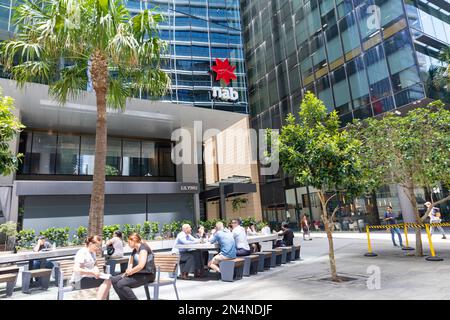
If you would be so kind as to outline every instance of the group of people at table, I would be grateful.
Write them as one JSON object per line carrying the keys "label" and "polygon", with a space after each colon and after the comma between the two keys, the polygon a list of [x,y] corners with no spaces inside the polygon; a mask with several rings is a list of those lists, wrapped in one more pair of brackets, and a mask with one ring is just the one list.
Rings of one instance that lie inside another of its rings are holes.
{"label": "group of people at table", "polygon": [[[132,251],[125,273],[114,276],[101,272],[97,265],[96,255],[101,252],[103,243],[100,236],[89,236],[85,241],[85,246],[77,251],[74,260],[73,274],[70,280],[71,285],[79,289],[97,288],[97,299],[103,300],[108,298],[112,286],[121,300],[138,300],[132,289],[140,287],[147,283],[155,282],[156,270],[153,252],[149,246],[136,232],[128,236],[128,244]],[[248,244],[247,236],[257,235],[256,226],[252,225],[246,230],[241,225],[240,219],[236,219],[231,222],[229,228],[225,228],[222,222],[217,223],[209,235],[201,225],[197,230],[197,234],[193,235],[191,226],[187,224],[182,226],[182,230],[177,236],[172,254],[180,254],[180,265],[181,279],[189,280],[189,273],[193,273],[197,277],[201,277],[204,272],[204,266],[207,262],[208,267],[215,271],[220,273],[220,262],[241,256],[245,256],[260,250],[259,244]],[[176,248],[180,245],[203,243],[209,243],[214,244],[219,243],[219,253],[208,263],[208,251]],[[113,248],[109,257],[119,258],[124,256],[122,232],[116,231],[112,239],[106,242],[107,247]],[[284,239],[277,241],[277,246],[289,246],[293,245],[294,234],[285,223],[277,234]],[[33,251],[39,251],[48,249],[48,241],[44,238],[40,238]],[[271,234],[270,228],[266,225],[260,232],[266,235]],[[30,268],[38,268],[37,261],[30,261]]]}

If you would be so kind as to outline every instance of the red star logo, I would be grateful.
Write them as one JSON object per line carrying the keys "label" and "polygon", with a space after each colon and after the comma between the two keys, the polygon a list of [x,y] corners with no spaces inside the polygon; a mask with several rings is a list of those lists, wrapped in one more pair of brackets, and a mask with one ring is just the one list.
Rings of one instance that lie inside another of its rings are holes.
{"label": "red star logo", "polygon": [[221,80],[225,80],[226,86],[230,84],[231,80],[236,80],[237,78],[236,74],[235,73],[236,66],[231,66],[228,59],[226,59],[223,61],[220,59],[216,59],[216,65],[212,67],[212,70],[217,73],[217,77],[216,79],[217,81]]}

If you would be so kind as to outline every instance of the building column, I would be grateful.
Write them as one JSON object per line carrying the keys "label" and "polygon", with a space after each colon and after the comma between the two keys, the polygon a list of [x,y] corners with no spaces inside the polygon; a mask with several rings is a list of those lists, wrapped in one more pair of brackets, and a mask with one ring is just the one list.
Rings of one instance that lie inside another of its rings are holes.
{"label": "building column", "polygon": [[397,185],[398,196],[404,222],[408,223],[411,222],[416,222],[416,214],[414,211],[413,206],[407,194],[408,190],[405,188],[399,185]]}

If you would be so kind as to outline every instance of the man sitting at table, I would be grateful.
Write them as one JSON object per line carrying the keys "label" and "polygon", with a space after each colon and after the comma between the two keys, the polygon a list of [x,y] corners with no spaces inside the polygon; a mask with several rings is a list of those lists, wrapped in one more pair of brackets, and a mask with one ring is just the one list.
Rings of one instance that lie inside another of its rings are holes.
{"label": "man sitting at table", "polygon": [[[181,279],[186,280],[190,280],[189,273],[194,273],[196,277],[200,277],[203,272],[203,267],[201,255],[200,251],[193,249],[179,249],[175,247],[172,250],[172,254],[180,254],[180,265]],[[197,239],[192,236],[192,227],[188,224],[182,225],[182,231],[178,234],[174,245],[187,245],[191,244],[200,243],[201,239]]]}
{"label": "man sitting at table", "polygon": [[293,232],[289,227],[290,226],[286,223],[283,223],[282,228],[282,230],[278,232],[279,237],[280,236],[283,236],[283,239],[278,241],[276,247],[280,247],[293,246],[294,233]]}
{"label": "man sitting at table", "polygon": [[225,229],[222,222],[217,222],[215,232],[210,239],[209,242],[213,244],[218,242],[220,247],[220,253],[213,257],[213,259],[207,265],[216,272],[220,273],[220,269],[219,266],[221,261],[235,259],[236,257],[236,246],[235,241],[233,235],[229,230]]}
{"label": "man sitting at table", "polygon": [[239,256],[247,256],[251,254],[250,247],[248,243],[247,235],[245,229],[240,225],[240,221],[237,219],[233,219],[231,223],[233,236],[235,240],[236,246],[236,255]]}

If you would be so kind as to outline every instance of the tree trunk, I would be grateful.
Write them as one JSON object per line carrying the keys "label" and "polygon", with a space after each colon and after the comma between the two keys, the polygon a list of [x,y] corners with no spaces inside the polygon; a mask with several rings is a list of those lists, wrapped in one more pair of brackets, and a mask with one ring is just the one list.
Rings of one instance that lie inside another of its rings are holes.
{"label": "tree trunk", "polygon": [[96,131],[95,158],[94,171],[90,206],[89,219],[89,227],[88,236],[97,235],[102,236],[104,211],[105,189],[105,174],[107,143],[107,128],[106,99],[108,79],[108,67],[106,58],[101,52],[97,51],[93,54],[92,60],[91,75],[94,89],[96,93],[97,113]]}
{"label": "tree trunk", "polygon": [[[408,192],[408,198],[410,199],[416,218],[416,222],[418,223],[422,223],[421,219],[418,212],[417,203],[414,191],[414,184],[410,181],[407,188]],[[421,228],[416,228],[416,256],[419,257],[423,257],[423,248],[421,236]]]}
{"label": "tree trunk", "polygon": [[340,282],[337,272],[335,257],[334,251],[333,232],[333,221],[329,219],[326,206],[326,202],[324,193],[319,192],[319,197],[321,202],[322,212],[322,218],[327,236],[329,247],[329,255],[330,269],[332,280],[336,282]]}

